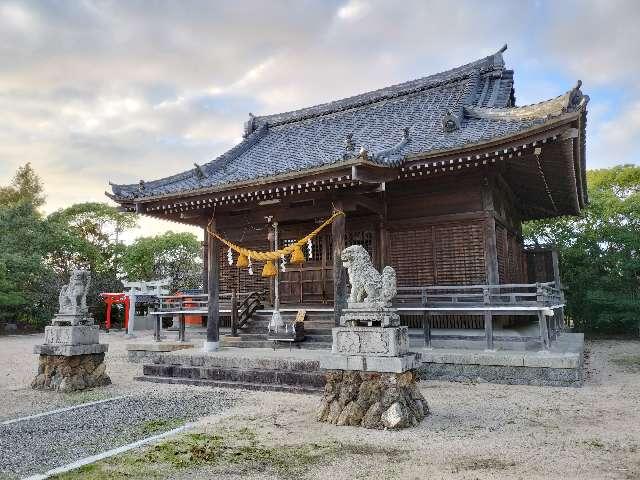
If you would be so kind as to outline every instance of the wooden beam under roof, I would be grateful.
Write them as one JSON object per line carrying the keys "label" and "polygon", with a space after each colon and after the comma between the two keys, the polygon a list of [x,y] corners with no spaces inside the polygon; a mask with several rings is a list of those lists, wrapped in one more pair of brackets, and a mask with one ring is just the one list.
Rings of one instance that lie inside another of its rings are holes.
{"label": "wooden beam under roof", "polygon": [[353,180],[362,182],[379,184],[397,179],[400,169],[381,166],[369,165],[352,165],[351,170],[351,176]]}

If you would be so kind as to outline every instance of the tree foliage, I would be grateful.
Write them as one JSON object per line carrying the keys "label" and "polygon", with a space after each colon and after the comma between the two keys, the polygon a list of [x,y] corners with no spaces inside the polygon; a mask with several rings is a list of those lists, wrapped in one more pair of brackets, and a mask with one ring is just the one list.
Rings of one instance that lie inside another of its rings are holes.
{"label": "tree foliage", "polygon": [[562,281],[567,293],[567,312],[579,329],[587,331],[608,332],[616,333],[637,331],[640,319],[640,167],[633,165],[625,165],[586,172],[590,204],[579,217],[564,217],[550,220],[529,222],[523,230],[528,243],[555,244],[559,250]]}
{"label": "tree foliage", "polygon": [[133,281],[146,281],[172,278],[170,289],[174,291],[192,288],[198,288],[202,286],[201,275],[202,270],[201,245],[197,238],[192,233],[178,233],[169,231],[162,235],[151,237],[143,237],[139,238],[127,248],[122,261],[122,266],[127,278]]}
{"label": "tree foliage", "polygon": [[19,170],[11,186],[0,188],[0,266],[0,321],[18,320],[27,323],[41,323],[51,312],[51,296],[56,296],[56,281],[54,273],[45,261],[51,246],[52,231],[49,224],[36,209],[44,198],[42,186],[28,164]]}
{"label": "tree foliage", "polygon": [[103,203],[90,202],[75,204],[44,217],[38,210],[44,204],[45,198],[42,182],[29,163],[19,168],[10,185],[0,188],[0,297],[0,322],[14,322],[42,326],[50,321],[58,308],[58,294],[61,286],[67,282],[69,274],[74,268],[88,268],[92,273],[92,282],[87,297],[88,306],[98,321],[104,316],[104,307],[97,294],[103,292],[119,292],[123,290],[122,279],[139,280],[150,280],[169,277],[173,279],[172,286],[175,290],[200,287],[202,266],[200,243],[193,234],[169,232],[163,235],[138,239],[129,247],[121,242],[122,233],[136,226],[137,220],[134,215],[120,212],[116,208]]}
{"label": "tree foliage", "polygon": [[53,266],[59,271],[69,271],[74,266],[87,268],[95,272],[105,273],[110,271],[115,277],[119,267],[119,259],[124,253],[125,247],[119,240],[122,233],[126,230],[136,226],[137,220],[133,214],[120,212],[115,208],[104,203],[88,202],[75,204],[70,207],[56,211],[48,217],[49,222],[56,226],[55,230],[58,234],[56,250],[52,252],[50,259]]}
{"label": "tree foliage", "polygon": [[40,178],[35,172],[29,162],[23,166],[19,167],[10,185],[4,187],[0,187],[0,206],[7,206],[22,202],[28,202],[36,209],[42,206],[45,202],[45,197],[43,187]]}

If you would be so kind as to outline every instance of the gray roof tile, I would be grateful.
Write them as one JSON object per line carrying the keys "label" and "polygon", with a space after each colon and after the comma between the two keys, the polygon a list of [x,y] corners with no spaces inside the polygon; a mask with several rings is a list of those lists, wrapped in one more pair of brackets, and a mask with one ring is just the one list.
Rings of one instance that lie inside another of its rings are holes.
{"label": "gray roof tile", "polygon": [[[513,71],[505,69],[501,50],[496,54],[445,72],[341,100],[291,112],[251,118],[243,141],[216,159],[204,165],[170,177],[145,183],[142,190],[139,185],[112,185],[114,196],[121,200],[173,194],[209,187],[214,187],[337,163],[344,160],[347,135],[351,134],[356,153],[363,146],[369,153],[369,158],[386,165],[397,165],[410,154],[459,148],[468,144],[510,135],[544,122],[556,111],[567,111],[567,105],[575,101],[575,90],[553,100],[530,107],[513,108]],[[442,121],[447,111],[457,118],[460,128],[445,132]],[[404,129],[408,129],[408,141],[404,135]]]}

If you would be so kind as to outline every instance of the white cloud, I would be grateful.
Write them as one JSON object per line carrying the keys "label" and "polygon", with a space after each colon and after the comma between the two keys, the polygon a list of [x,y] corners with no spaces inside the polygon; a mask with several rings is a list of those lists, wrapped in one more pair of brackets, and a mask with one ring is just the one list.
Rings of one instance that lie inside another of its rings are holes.
{"label": "white cloud", "polygon": [[[563,93],[576,78],[583,78],[585,94],[593,85],[625,91],[626,104],[636,106],[614,115],[602,107],[604,100],[593,94],[588,134],[590,167],[608,162],[614,149],[627,161],[638,151],[637,118],[639,57],[638,2],[552,2],[528,3],[488,0],[479,9],[476,1],[459,0],[454,8],[447,1],[406,0],[402,2],[351,0],[344,2],[204,2],[194,9],[181,2],[159,2],[156,9],[143,2],[0,3],[0,184],[8,182],[18,166],[30,160],[44,179],[49,195],[49,210],[82,200],[103,200],[108,179],[120,183],[160,177],[209,161],[238,141],[248,113],[265,114],[289,110],[348,96],[450,68],[494,52],[507,40],[506,62],[516,70],[516,95],[528,103]],[[142,235],[152,228],[146,219]]]}
{"label": "white cloud", "polygon": [[593,125],[593,135],[589,138],[591,142],[590,149],[590,157],[597,157],[599,166],[610,166],[623,163],[640,163],[640,108],[640,100],[633,103],[621,111],[616,112],[613,118]]}
{"label": "white cloud", "polygon": [[337,10],[336,16],[341,20],[348,21],[352,21],[357,20],[361,18],[366,14],[369,9],[369,5],[361,0],[349,0],[348,2]]}

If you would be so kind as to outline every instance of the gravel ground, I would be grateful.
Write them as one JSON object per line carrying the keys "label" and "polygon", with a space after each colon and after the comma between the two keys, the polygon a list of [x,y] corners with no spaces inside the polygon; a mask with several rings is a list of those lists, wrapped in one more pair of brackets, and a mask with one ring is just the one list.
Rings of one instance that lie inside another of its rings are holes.
{"label": "gravel ground", "polygon": [[[587,377],[583,388],[560,388],[436,382],[422,382],[422,390],[433,412],[419,427],[397,432],[369,431],[352,427],[338,427],[317,423],[314,418],[318,396],[268,392],[233,392],[239,397],[231,407],[199,421],[195,429],[210,433],[246,428],[254,432],[264,445],[277,446],[285,445],[302,446],[334,441],[363,448],[359,453],[353,448],[343,455],[312,466],[297,478],[314,479],[388,478],[515,479],[640,479],[640,341],[598,341],[588,342]],[[93,392],[70,395],[35,392],[27,388],[36,360],[30,348],[41,339],[37,336],[0,338],[0,416],[9,418],[112,395],[148,393],[184,397],[195,392],[215,393],[213,389],[149,384],[131,381],[141,366],[128,364],[124,356],[124,338],[111,332],[108,370],[115,384]],[[170,478],[209,479],[274,478],[273,472],[262,469],[233,474],[231,469],[198,466],[173,472]],[[388,454],[374,452],[373,447],[389,450]]]}
{"label": "gravel ground", "polygon": [[211,392],[201,391],[161,392],[135,395],[93,405],[79,406],[74,409],[0,426],[0,476],[25,476],[43,472],[104,451],[127,444],[176,427],[208,415],[215,414],[230,408],[234,394],[220,390]]}
{"label": "gravel ground", "polygon": [[[345,453],[344,457],[313,466],[301,477],[316,480],[337,479],[504,479],[640,479],[640,341],[599,341],[587,343],[587,379],[583,388],[561,388],[437,382],[422,382],[421,390],[429,403],[432,414],[417,427],[398,432],[365,430],[353,427],[338,427],[317,423],[314,418],[318,399],[310,396],[268,393],[257,393],[245,398],[241,413],[202,421],[204,432],[215,433],[224,428],[249,428],[267,445],[306,445],[334,441],[347,445],[363,447],[360,454]],[[273,479],[271,471],[237,475],[215,469],[200,468],[183,472],[170,478],[199,479]],[[389,449],[389,454],[372,452],[373,447]]]}

